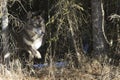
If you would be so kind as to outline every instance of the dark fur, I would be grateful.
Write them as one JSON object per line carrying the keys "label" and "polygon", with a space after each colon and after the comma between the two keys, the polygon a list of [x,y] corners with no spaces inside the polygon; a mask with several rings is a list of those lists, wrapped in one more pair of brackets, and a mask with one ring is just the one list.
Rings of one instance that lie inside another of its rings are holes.
{"label": "dark fur", "polygon": [[[10,34],[13,35],[8,38],[12,38],[11,37],[13,38],[11,39],[15,45],[14,47],[14,51],[12,50],[8,50],[7,54],[6,52],[5,55],[10,54],[9,58],[12,54],[13,56],[15,55],[22,54],[21,52],[25,51],[26,52],[30,53],[30,57],[32,58],[36,57],[39,58],[41,58],[36,55],[37,54],[40,52],[36,49],[38,48],[33,47],[32,45],[34,45],[34,43],[32,43],[38,39],[40,39],[42,41],[45,31],[45,27],[44,20],[40,15],[36,16],[32,16],[32,14],[33,13],[29,12],[27,18],[27,20],[24,25],[14,26],[12,26],[12,27],[8,29]],[[26,39],[28,42],[28,43],[25,41]],[[41,47],[37,47],[39,48]],[[8,44],[9,46],[9,43]]]}

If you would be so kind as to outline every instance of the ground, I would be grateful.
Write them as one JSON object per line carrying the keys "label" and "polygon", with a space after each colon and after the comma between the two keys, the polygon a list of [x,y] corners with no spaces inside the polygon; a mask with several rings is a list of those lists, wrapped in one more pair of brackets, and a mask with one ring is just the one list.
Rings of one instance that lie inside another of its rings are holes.
{"label": "ground", "polygon": [[108,63],[108,65],[106,62],[102,63],[97,60],[93,60],[91,61],[85,61],[84,64],[83,62],[79,68],[76,68],[73,64],[72,66],[70,62],[68,65],[67,65],[63,67],[57,67],[53,65],[51,65],[47,67],[33,69],[30,70],[32,71],[26,72],[28,71],[20,68],[16,68],[16,70],[13,70],[11,67],[11,70],[6,69],[4,66],[1,66],[0,72],[1,70],[0,76],[0,80],[119,80],[120,78],[120,66],[115,66]]}

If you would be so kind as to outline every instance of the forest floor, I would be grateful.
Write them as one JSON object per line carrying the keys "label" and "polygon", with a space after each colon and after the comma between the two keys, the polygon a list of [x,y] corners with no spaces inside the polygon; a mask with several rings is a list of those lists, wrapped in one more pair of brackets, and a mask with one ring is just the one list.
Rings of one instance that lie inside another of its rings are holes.
{"label": "forest floor", "polygon": [[115,65],[108,64],[105,62],[101,64],[98,60],[91,60],[93,61],[89,61],[82,63],[80,68],[74,68],[76,67],[72,65],[68,65],[64,67],[56,67],[52,65],[51,65],[48,67],[41,68],[37,69],[39,68],[32,70],[31,68],[31,71],[27,72],[27,71],[23,69],[23,70],[20,68],[15,69],[17,70],[13,70],[11,67],[11,70],[7,70],[4,66],[0,66],[0,80],[120,80],[120,68],[119,64],[118,66],[113,66]]}

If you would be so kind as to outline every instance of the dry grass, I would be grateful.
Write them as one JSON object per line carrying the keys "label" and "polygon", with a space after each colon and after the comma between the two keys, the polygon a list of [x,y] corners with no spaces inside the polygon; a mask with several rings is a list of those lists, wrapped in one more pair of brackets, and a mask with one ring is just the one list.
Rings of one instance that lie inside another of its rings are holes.
{"label": "dry grass", "polygon": [[[57,44],[57,41],[63,42],[66,41],[65,43],[67,43],[66,38],[66,36],[70,37],[68,35],[72,34],[72,36],[73,43],[75,50],[75,52],[78,58],[78,62],[77,65],[81,65],[78,67],[74,66],[75,61],[71,59],[73,59],[74,58],[69,58],[69,63],[66,67],[58,68],[53,65],[52,66],[53,61],[49,67],[38,69],[32,69],[29,71],[26,70],[21,68],[21,64],[19,61],[19,60],[12,62],[11,63],[10,67],[8,70],[5,65],[0,64],[0,80],[119,80],[120,78],[120,66],[115,66],[110,64],[109,61],[105,61],[108,59],[103,59],[103,57],[102,56],[99,60],[93,59],[89,59],[86,57],[79,57],[79,55],[81,55],[76,53],[80,53],[81,49],[79,46],[81,45],[79,40],[78,37],[80,38],[82,36],[78,35],[78,34],[82,31],[78,28],[82,26],[83,21],[85,21],[83,16],[82,11],[84,11],[80,4],[77,4],[73,1],[75,0],[59,0],[59,2],[54,6],[56,11],[55,10],[55,15],[51,16],[51,17],[46,25],[48,26],[46,27],[51,29],[49,26],[50,26],[54,27],[51,24],[56,23],[54,26],[56,28],[57,28],[55,33],[54,34],[56,35],[49,35],[53,33],[53,31],[50,32],[48,28],[48,35],[46,36],[50,36],[49,40],[48,41],[51,45],[53,41],[56,45],[52,46],[49,46],[47,50],[48,53],[52,54],[52,52],[59,53],[61,52],[57,52],[57,48],[59,48]],[[63,45],[66,45],[67,47],[69,46],[65,44],[61,44],[60,48],[62,48],[58,51],[62,51],[62,49],[64,49]],[[64,39],[65,37],[64,41],[60,39],[59,40],[59,35],[63,35]],[[51,11],[49,12],[52,12],[52,8]],[[75,36],[73,36],[73,35],[77,35]],[[55,49],[54,50],[54,51],[51,50]],[[70,49],[67,50],[70,51]],[[80,48],[80,52],[79,50]],[[72,53],[71,51],[70,53]],[[78,15],[79,14],[81,15]]]}
{"label": "dry grass", "polygon": [[[20,65],[17,64],[16,67],[10,67],[9,70],[5,67],[6,66],[0,65],[0,80],[119,80],[120,78],[120,68],[119,66],[115,66],[111,65],[108,63],[102,62],[102,63],[95,59],[93,60],[87,60],[83,62],[85,63],[78,63],[82,65],[81,66],[80,68],[75,68],[74,65],[71,65],[72,62],[70,63],[65,67],[59,68],[52,65],[49,66],[49,67],[38,69],[34,69],[34,71],[30,71],[28,72],[27,70],[23,69],[21,69]],[[13,63],[16,64],[16,63],[17,62]],[[30,73],[31,72],[33,73]]]}

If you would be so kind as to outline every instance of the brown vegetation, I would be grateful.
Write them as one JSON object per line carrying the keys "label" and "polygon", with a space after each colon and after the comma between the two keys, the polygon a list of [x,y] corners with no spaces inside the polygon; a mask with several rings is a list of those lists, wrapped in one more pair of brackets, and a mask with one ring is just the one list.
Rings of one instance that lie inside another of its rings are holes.
{"label": "brown vegetation", "polygon": [[[45,38],[42,46],[39,50],[42,56],[42,60],[40,59],[34,60],[34,64],[46,63],[50,65],[40,68],[34,68],[33,65],[29,65],[28,57],[24,57],[27,59],[23,59],[24,54],[23,56],[18,56],[21,58],[19,59],[15,59],[14,61],[14,54],[11,61],[9,67],[3,64],[0,64],[0,80],[54,80],[119,80],[120,78],[120,54],[119,56],[120,50],[120,40],[119,42],[120,36],[120,20],[119,15],[111,14],[114,13],[118,14],[120,10],[119,9],[118,11],[119,7],[120,0],[117,0],[117,4],[114,0],[107,0],[103,2],[104,4],[104,9],[105,13],[104,18],[105,21],[104,26],[104,32],[100,32],[104,34],[104,36],[106,44],[104,47],[107,50],[103,53],[98,50],[98,51],[95,52],[100,54],[99,55],[95,55],[93,50],[93,36],[92,32],[94,27],[92,26],[91,15],[92,15],[91,10],[91,4],[90,0],[8,0],[8,10],[10,23],[11,27],[16,27],[16,25],[12,25],[11,23],[16,23],[17,21],[20,25],[26,21],[26,15],[29,11],[38,13],[37,14],[37,15],[41,15],[45,20],[46,25],[46,29]],[[65,66],[64,67],[60,67],[54,66],[55,62],[63,62],[65,61],[67,62]],[[26,52],[22,51],[24,52],[19,55],[26,53]],[[21,63],[21,60],[25,62]],[[99,39],[101,38],[100,36]]]}

